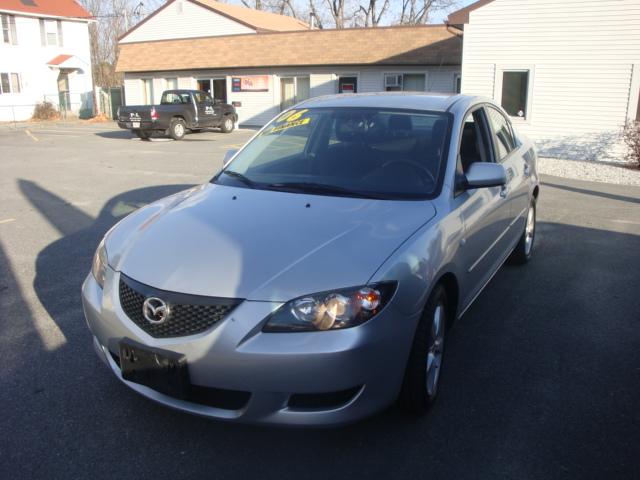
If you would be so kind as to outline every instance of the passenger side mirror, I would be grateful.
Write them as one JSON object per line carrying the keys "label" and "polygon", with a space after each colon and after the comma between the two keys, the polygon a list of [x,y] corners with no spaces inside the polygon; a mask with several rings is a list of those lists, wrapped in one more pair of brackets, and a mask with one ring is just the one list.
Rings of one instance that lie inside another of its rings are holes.
{"label": "passenger side mirror", "polygon": [[226,152],[224,157],[223,164],[226,164],[238,151],[238,149],[231,149]]}
{"label": "passenger side mirror", "polygon": [[484,162],[474,162],[469,167],[465,175],[467,189],[473,189],[506,185],[507,179],[505,168],[500,164]]}

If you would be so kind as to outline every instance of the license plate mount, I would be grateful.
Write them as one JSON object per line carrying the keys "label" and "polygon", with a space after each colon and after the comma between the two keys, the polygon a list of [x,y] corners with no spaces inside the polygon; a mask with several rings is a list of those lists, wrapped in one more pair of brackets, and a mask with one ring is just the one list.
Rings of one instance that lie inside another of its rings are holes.
{"label": "license plate mount", "polygon": [[119,343],[120,357],[120,362],[122,377],[126,380],[146,386],[161,393],[180,399],[187,399],[190,385],[187,361],[184,355],[173,352],[151,348],[128,339],[124,339]]}

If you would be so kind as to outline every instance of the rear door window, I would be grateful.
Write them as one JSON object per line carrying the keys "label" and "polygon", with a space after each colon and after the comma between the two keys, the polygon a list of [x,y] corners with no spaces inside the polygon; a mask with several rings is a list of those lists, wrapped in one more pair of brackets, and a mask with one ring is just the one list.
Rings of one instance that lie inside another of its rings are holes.
{"label": "rear door window", "polygon": [[495,144],[497,149],[498,161],[502,162],[516,147],[516,143],[510,123],[502,113],[492,107],[487,107],[486,109],[493,134]]}

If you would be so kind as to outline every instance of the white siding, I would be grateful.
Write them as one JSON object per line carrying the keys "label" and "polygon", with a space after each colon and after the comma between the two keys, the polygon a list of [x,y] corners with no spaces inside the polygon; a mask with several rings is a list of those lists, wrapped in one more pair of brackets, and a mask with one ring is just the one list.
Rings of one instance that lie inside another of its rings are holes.
{"label": "white siding", "polygon": [[[153,74],[155,87],[162,84],[163,79],[169,77],[179,77],[179,88],[196,88],[196,78],[227,77],[227,102],[240,102],[241,106],[237,107],[240,125],[260,126],[265,124],[280,112],[280,78],[294,76],[310,76],[311,97],[336,94],[338,76],[358,76],[358,92],[383,92],[384,73],[425,73],[427,82],[426,87],[427,91],[435,91],[445,93],[453,93],[455,89],[454,74],[460,73],[460,69],[455,67],[408,67],[404,68],[374,67],[363,66],[350,68],[338,67],[290,68],[262,68],[233,71],[217,70],[203,70],[184,72],[157,72]],[[269,92],[231,92],[231,78],[244,75],[270,75]],[[149,78],[148,74],[127,73],[125,77],[125,96],[127,105],[142,103],[141,78]],[[155,95],[159,98],[161,91],[156,91]]]}
{"label": "white siding", "polygon": [[187,0],[180,0],[169,5],[123,38],[119,43],[126,43],[170,39],[257,33],[253,29],[210,10],[194,4]]}
{"label": "white siding", "polygon": [[463,57],[462,93],[482,95],[501,101],[500,83],[503,69],[530,69],[531,101],[526,121],[513,120],[518,129],[536,140],[543,154],[564,156],[571,158],[620,158],[618,132],[633,110],[628,106],[639,93],[632,88],[633,65],[640,63],[640,0],[496,0],[470,13],[470,23],[465,26]]}
{"label": "white siding", "polygon": [[59,72],[57,68],[50,67],[46,64],[60,54],[74,55],[73,63],[81,68],[70,73],[69,80],[71,106],[74,114],[89,114],[93,108],[93,88],[88,28],[87,22],[62,20],[63,38],[63,46],[42,46],[38,18],[15,15],[17,45],[0,43],[0,73],[19,73],[21,78],[21,93],[0,94],[0,121],[23,120],[31,118],[35,104],[46,100],[55,104],[59,103],[57,79]]}

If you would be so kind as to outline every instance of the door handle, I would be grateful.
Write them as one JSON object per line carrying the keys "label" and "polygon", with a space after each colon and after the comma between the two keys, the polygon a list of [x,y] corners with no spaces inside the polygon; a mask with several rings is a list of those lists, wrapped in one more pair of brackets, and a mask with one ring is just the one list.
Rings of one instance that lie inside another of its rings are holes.
{"label": "door handle", "polygon": [[501,188],[500,193],[500,197],[502,198],[506,198],[507,196],[508,191],[508,187],[507,185],[503,185]]}

